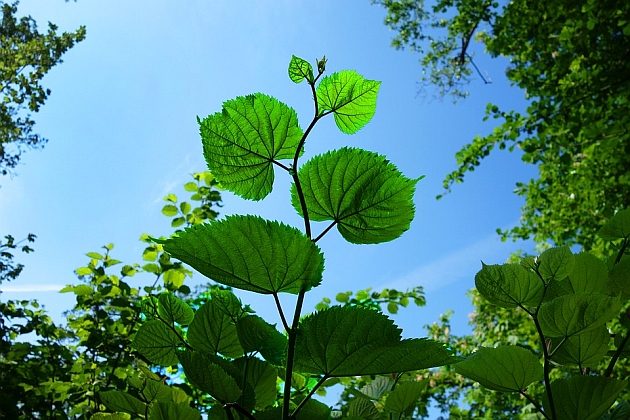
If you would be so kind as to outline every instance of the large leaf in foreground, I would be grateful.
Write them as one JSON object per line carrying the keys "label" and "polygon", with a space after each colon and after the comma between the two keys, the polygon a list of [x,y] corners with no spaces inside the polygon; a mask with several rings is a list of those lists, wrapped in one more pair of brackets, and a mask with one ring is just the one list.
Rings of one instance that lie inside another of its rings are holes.
{"label": "large leaf in foreground", "polygon": [[475,275],[475,285],[480,294],[493,304],[503,307],[509,308],[521,305],[530,306],[535,306],[539,304],[542,299],[544,287],[540,278],[533,272],[518,264],[488,265],[482,263],[482,269]]}
{"label": "large leaf in foreground", "polygon": [[294,110],[276,99],[261,93],[251,94],[224,102],[222,111],[211,115],[199,122],[205,158],[209,168],[222,186],[244,198],[258,200],[263,198],[271,192],[274,179],[273,160],[292,159],[303,133]]}
{"label": "large leaf in foreground", "polygon": [[246,352],[258,352],[269,362],[276,365],[282,365],[285,359],[287,340],[286,336],[277,331],[274,325],[269,324],[260,317],[255,315],[250,315],[239,320],[236,326],[240,342]]}
{"label": "large leaf in foreground", "polygon": [[530,384],[543,379],[543,368],[537,357],[529,350],[516,346],[502,346],[495,348],[486,348],[482,347],[463,361],[455,365],[456,372],[468,378],[476,381],[486,388],[504,392],[517,392],[524,389]]}
{"label": "large leaf in foreground", "polygon": [[235,320],[231,318],[229,313],[226,313],[216,299],[211,298],[197,310],[193,320],[189,327],[187,337],[192,347],[196,350],[205,352],[211,354],[215,354],[219,353],[229,357],[238,357],[243,355],[243,349],[240,344],[237,333]]}
{"label": "large leaf in foreground", "polygon": [[161,366],[171,366],[177,364],[176,349],[183,344],[181,340],[175,332],[159,320],[149,320],[140,327],[133,342],[133,347],[137,350],[150,361]]}
{"label": "large leaf in foreground", "polygon": [[381,81],[368,80],[358,73],[351,70],[340,71],[324,78],[318,86],[316,92],[320,115],[332,112],[338,127],[343,133],[350,134],[355,133],[367,124],[372,118],[375,112],[377,96]]}
{"label": "large leaf in foreground", "polygon": [[606,240],[611,240],[622,239],[630,237],[630,209],[625,209],[616,213],[598,232],[599,236]]}
{"label": "large leaf in foreground", "polygon": [[300,324],[296,349],[295,371],[300,372],[326,375],[332,377],[394,373],[409,371],[444,365],[455,360],[441,343],[426,339],[401,340],[400,330],[386,315],[364,308],[335,306],[306,317]]}
{"label": "large leaf in foreground", "polygon": [[[557,350],[553,353],[552,360],[561,364],[570,364],[582,367],[596,367],[608,351],[610,339],[610,335],[605,325],[600,327],[565,339]],[[559,344],[560,338],[556,338],[552,343],[552,349]]]}
{"label": "large leaf in foreground", "polygon": [[267,221],[257,216],[231,216],[222,221],[193,226],[164,241],[160,241],[168,253],[193,267],[206,276],[220,283],[233,287],[265,294],[284,292],[297,294],[301,289],[309,289],[316,286],[321,282],[324,262],[322,254],[318,247],[297,229],[274,221]]}
{"label": "large leaf in foreground", "polygon": [[[592,420],[599,419],[612,405],[616,399],[618,394],[627,386],[627,382],[606,377],[584,376],[578,375],[570,378],[557,380],[551,383],[551,387],[557,418],[565,420]],[[545,397],[543,402],[547,412],[549,412],[548,403]]]}
{"label": "large leaf in foreground", "polygon": [[242,391],[233,377],[226,372],[224,368],[212,362],[210,358],[199,352],[187,350],[179,353],[179,359],[184,369],[187,379],[194,385],[222,403],[236,402],[242,394]]}
{"label": "large leaf in foreground", "polygon": [[[342,236],[351,243],[379,243],[395,239],[408,229],[414,216],[413,196],[418,179],[414,180],[406,177],[391,163],[382,156],[375,153],[359,149],[347,147],[316,156],[303,165],[299,172],[299,176],[311,220],[320,221],[335,221]],[[301,215],[301,207],[295,184],[292,188],[292,204]]]}
{"label": "large leaf in foreground", "polygon": [[544,335],[548,337],[568,337],[594,329],[604,324],[618,314],[621,307],[620,299],[601,294],[592,293],[579,295],[569,294],[558,297],[541,305],[538,317]]}

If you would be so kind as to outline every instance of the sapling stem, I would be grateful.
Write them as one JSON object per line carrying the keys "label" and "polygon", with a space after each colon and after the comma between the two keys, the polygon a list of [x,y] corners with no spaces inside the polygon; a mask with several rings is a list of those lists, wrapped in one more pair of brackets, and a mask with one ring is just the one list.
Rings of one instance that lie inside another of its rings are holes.
{"label": "sapling stem", "polygon": [[273,295],[279,314],[282,323],[284,328],[287,333],[289,332],[290,328],[288,324],[278,296],[277,293],[273,293]]}
{"label": "sapling stem", "polygon": [[300,403],[293,412],[292,414],[291,412],[291,417],[295,417],[298,413],[308,401],[317,390],[329,377],[325,375],[316,383],[316,384],[310,391],[307,395]]}

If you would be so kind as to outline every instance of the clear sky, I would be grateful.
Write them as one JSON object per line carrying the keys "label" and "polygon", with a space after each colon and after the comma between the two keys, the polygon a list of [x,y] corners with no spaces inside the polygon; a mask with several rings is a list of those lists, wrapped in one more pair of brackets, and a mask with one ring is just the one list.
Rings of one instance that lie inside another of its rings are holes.
{"label": "clear sky", "polygon": [[[517,154],[502,153],[492,157],[442,200],[436,201],[443,177],[455,167],[454,153],[473,137],[491,131],[493,122],[481,123],[487,101],[509,108],[523,108],[523,94],[504,79],[505,62],[490,59],[477,47],[476,62],[493,81],[489,86],[477,79],[470,84],[471,98],[454,104],[450,99],[434,98],[435,92],[419,93],[421,68],[415,55],[390,48],[392,33],[383,24],[385,11],[366,0],[274,1],[204,0],[172,1],[21,1],[20,12],[33,15],[43,29],[48,19],[67,31],[86,24],[87,35],[44,80],[53,93],[37,117],[37,131],[51,140],[43,150],[27,152],[15,177],[0,178],[0,232],[23,238],[29,231],[38,235],[35,253],[19,259],[27,266],[18,281],[3,285],[4,298],[37,298],[55,315],[71,307],[74,297],[51,292],[77,280],[72,270],[88,262],[84,254],[112,241],[116,246],[113,256],[127,263],[140,262],[143,245],[137,239],[144,232],[162,236],[170,232],[169,222],[160,212],[163,194],[180,192],[190,173],[205,169],[196,119],[218,111],[223,101],[261,90],[296,108],[303,126],[311,119],[312,103],[307,84],[293,85],[286,73],[292,53],[311,61],[326,54],[328,72],[352,68],[370,79],[382,80],[375,118],[353,137],[339,133],[331,117],[317,125],[308,142],[306,157],[348,144],[384,154],[409,177],[427,176],[417,185],[415,219],[410,230],[396,241],[379,245],[353,245],[345,242],[335,230],[319,242],[327,258],[323,284],[307,296],[306,309],[311,309],[323,296],[369,287],[426,288],[428,306],[403,310],[395,318],[407,336],[423,335],[422,327],[450,308],[455,311],[454,333],[467,333],[467,314],[472,310],[465,292],[472,287],[480,262],[501,263],[516,249],[530,250],[531,244],[500,243],[494,229],[516,224],[522,201],[512,194],[516,180],[528,180],[534,172],[521,163]],[[262,202],[247,202],[224,191],[222,215],[256,213],[301,227],[301,222],[289,202],[289,177],[278,174],[272,195]],[[271,298],[244,293],[240,296],[266,317],[276,313]],[[148,277],[137,277],[134,284],[140,286],[149,282]],[[190,285],[205,281],[197,273]],[[326,224],[313,228],[318,233]]]}

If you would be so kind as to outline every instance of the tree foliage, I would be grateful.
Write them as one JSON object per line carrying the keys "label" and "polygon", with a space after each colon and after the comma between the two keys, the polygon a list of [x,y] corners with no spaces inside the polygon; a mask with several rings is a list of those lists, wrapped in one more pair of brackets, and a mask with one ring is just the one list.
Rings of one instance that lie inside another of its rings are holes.
{"label": "tree foliage", "polygon": [[9,2],[1,1],[0,6],[2,15],[0,25],[0,174],[5,175],[18,164],[22,152],[29,148],[42,147],[46,139],[34,131],[34,121],[31,114],[38,112],[51,92],[42,85],[42,80],[49,70],[61,61],[61,57],[78,42],[85,38],[85,28],[81,27],[73,32],[60,32],[55,24],[49,22],[47,32],[39,32],[35,20],[29,16],[17,17],[18,2]]}

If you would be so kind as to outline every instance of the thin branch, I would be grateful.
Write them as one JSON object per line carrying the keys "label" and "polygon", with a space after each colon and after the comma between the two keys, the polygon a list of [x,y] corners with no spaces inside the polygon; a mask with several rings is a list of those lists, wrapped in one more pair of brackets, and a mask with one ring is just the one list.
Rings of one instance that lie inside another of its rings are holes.
{"label": "thin branch", "polygon": [[297,416],[298,413],[308,401],[317,390],[328,378],[328,376],[324,375],[316,384],[307,395],[300,403],[296,408],[291,415],[292,418],[296,416]]}
{"label": "thin branch", "polygon": [[466,54],[466,55],[468,58],[473,67],[476,71],[478,75],[482,80],[484,83],[485,84],[490,84],[493,82],[484,76],[479,68],[476,64],[473,59],[470,55]]}
{"label": "thin branch", "polygon": [[624,349],[630,338],[630,329],[626,333],[625,337],[621,340],[620,344],[616,350],[604,374],[604,376],[612,377],[613,370],[616,364]]}
{"label": "thin branch", "polygon": [[277,293],[273,293],[273,295],[282,323],[284,328],[287,333],[289,332],[290,328],[287,322],[280,302]]}
{"label": "thin branch", "polygon": [[335,220],[322,232],[313,240],[313,242],[317,242],[331,230],[337,223],[337,221]]}
{"label": "thin branch", "polygon": [[247,410],[237,403],[227,403],[223,405],[223,407],[226,411],[228,413],[228,417],[233,419],[233,416],[230,409],[233,408],[238,412],[243,415],[247,418],[253,420],[255,420],[255,417],[249,412]]}
{"label": "thin branch", "polygon": [[539,403],[538,403],[530,396],[523,390],[522,390],[518,392],[524,397],[531,403],[532,403],[537,410],[547,419],[551,419],[550,418],[545,412]]}

